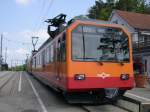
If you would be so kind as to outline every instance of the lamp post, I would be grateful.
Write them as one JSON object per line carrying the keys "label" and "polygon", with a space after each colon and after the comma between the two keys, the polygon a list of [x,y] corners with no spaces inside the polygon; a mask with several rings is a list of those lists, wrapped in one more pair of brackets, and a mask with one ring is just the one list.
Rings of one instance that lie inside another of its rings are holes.
{"label": "lamp post", "polygon": [[2,52],[3,48],[3,35],[2,33],[0,39],[1,37],[0,41],[1,39],[0,46],[0,70],[2,70],[3,58],[3,54],[2,56],[3,50]]}

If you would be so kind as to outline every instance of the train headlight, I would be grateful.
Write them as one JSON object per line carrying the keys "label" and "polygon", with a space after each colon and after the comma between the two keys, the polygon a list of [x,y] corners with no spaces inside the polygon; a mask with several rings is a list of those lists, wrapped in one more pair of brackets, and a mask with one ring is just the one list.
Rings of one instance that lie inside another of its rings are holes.
{"label": "train headlight", "polygon": [[85,80],[85,74],[75,74],[74,76],[74,80]]}
{"label": "train headlight", "polygon": [[121,80],[128,80],[129,78],[129,74],[121,74],[121,77],[120,75]]}

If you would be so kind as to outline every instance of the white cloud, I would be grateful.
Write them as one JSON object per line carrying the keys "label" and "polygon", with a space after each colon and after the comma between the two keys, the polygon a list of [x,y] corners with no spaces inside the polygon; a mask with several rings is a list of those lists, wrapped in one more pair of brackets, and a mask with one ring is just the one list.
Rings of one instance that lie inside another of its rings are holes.
{"label": "white cloud", "polygon": [[26,54],[30,54],[31,56],[31,52],[33,48],[31,38],[33,36],[38,36],[39,38],[39,40],[37,44],[36,49],[38,49],[42,43],[48,39],[49,35],[47,34],[47,30],[45,29],[40,29],[39,31],[25,30],[18,32],[5,32],[3,33],[5,38],[4,39],[4,47],[6,46],[8,49],[7,54],[8,52],[8,56],[7,61],[10,65],[11,64],[11,60],[25,60],[26,58]]}
{"label": "white cloud", "polygon": [[36,48],[39,48],[42,43],[44,43],[44,41],[46,41],[49,37],[48,33],[47,35],[47,30],[45,29],[41,29],[38,31],[33,31],[27,30],[20,32],[19,36],[20,35],[21,38],[22,36],[22,39],[29,43],[31,43],[32,39],[33,36],[38,37],[39,37],[38,44],[37,42]]}
{"label": "white cloud", "polygon": [[10,50],[7,49],[7,55],[9,55],[11,53]]}
{"label": "white cloud", "polygon": [[23,55],[27,54],[28,53],[29,53],[26,49],[20,48],[16,50],[16,53]]}
{"label": "white cloud", "polygon": [[19,4],[23,5],[27,5],[33,0],[16,0],[16,3]]}
{"label": "white cloud", "polygon": [[23,36],[23,37],[27,39],[28,38],[32,39],[31,38],[32,36],[36,36],[40,38],[40,40],[44,40],[48,38],[50,36],[47,34],[47,30],[45,29],[41,29],[38,31],[34,31],[26,30],[19,33]]}

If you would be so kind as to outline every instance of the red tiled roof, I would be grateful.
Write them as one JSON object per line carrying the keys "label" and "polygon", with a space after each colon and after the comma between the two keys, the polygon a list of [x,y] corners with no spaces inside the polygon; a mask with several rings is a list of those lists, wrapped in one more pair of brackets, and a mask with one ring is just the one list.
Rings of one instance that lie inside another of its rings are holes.
{"label": "red tiled roof", "polygon": [[116,10],[116,13],[121,17],[130,25],[135,28],[143,30],[150,30],[150,15],[146,14],[143,14],[131,12],[124,11]]}

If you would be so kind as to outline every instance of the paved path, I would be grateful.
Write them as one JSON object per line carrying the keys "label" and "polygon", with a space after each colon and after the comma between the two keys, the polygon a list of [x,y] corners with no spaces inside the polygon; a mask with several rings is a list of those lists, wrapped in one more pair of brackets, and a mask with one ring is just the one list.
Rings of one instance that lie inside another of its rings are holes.
{"label": "paved path", "polygon": [[[29,75],[25,72],[0,72],[0,112],[85,112],[85,110],[84,110],[80,107],[67,104],[64,99],[60,95],[53,91],[48,87],[45,86],[38,81],[33,78],[33,77]],[[1,80],[1,78],[5,73],[5,75]]]}

